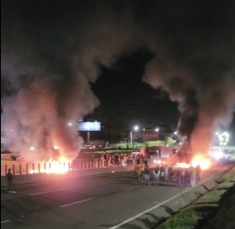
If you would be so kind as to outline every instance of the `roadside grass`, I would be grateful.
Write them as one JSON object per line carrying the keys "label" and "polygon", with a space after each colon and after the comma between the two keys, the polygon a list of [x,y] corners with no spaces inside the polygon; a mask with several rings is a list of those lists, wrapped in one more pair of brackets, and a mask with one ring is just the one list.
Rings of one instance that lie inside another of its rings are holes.
{"label": "roadside grass", "polygon": [[203,204],[212,203],[218,203],[221,197],[226,191],[227,190],[213,190],[211,191],[207,194],[206,194],[194,202],[194,204],[201,204],[205,203]]}
{"label": "roadside grass", "polygon": [[164,222],[164,223],[157,227],[157,229],[190,229],[197,223],[200,218],[199,214],[197,214],[197,213],[193,207],[188,207],[181,211],[177,214],[174,216],[173,216],[168,220]]}
{"label": "roadside grass", "polygon": [[225,190],[233,186],[235,181],[231,180],[232,181],[228,180],[218,185],[216,189],[218,190],[222,189],[226,189]]}
{"label": "roadside grass", "polygon": [[235,185],[234,181],[235,175],[235,169],[228,172],[221,177],[224,181],[215,188],[204,195],[185,208],[169,218],[157,227],[157,229],[220,229],[231,229],[235,228]]}
{"label": "roadside grass", "polygon": [[224,177],[226,181],[231,182],[235,182],[235,172],[234,169],[231,173],[230,171],[229,173],[224,175],[223,177]]}

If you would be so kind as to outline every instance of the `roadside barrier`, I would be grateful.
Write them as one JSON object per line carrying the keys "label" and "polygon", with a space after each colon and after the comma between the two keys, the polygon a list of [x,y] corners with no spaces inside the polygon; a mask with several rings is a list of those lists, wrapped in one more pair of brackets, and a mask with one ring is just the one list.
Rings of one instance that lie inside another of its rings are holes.
{"label": "roadside barrier", "polygon": [[[29,174],[48,173],[61,173],[73,170],[84,170],[91,169],[108,168],[122,166],[130,166],[134,164],[132,163],[121,163],[118,165],[113,165],[109,162],[104,162],[104,160],[98,159],[90,159],[92,160],[84,159],[75,159],[75,160],[71,162],[67,161],[63,162],[47,162],[29,163],[13,161],[1,162],[1,176],[5,176],[9,168],[12,171],[13,175],[25,175]],[[141,164],[144,162],[140,159],[139,164]]]}

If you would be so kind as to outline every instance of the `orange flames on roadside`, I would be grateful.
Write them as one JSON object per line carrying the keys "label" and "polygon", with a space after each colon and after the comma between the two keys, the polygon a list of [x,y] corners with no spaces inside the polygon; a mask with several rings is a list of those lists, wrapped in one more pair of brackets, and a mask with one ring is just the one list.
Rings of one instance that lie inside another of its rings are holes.
{"label": "orange flames on roadside", "polygon": [[211,162],[210,160],[206,158],[201,155],[199,155],[199,154],[195,156],[192,161],[192,166],[195,167],[198,165],[200,165],[200,166],[202,170],[206,170],[210,168],[211,166]]}
{"label": "orange flames on roadside", "polygon": [[195,167],[199,165],[200,165],[200,166],[202,170],[206,170],[210,168],[211,164],[211,161],[208,159],[199,154],[195,156],[192,160],[191,164],[185,163],[177,163],[176,166],[182,168],[189,168],[190,166]]}
{"label": "orange flames on roadside", "polygon": [[[42,167],[41,166],[39,171],[39,169],[34,170],[36,169],[30,171],[31,174],[39,173],[43,173],[52,174],[50,173],[58,174],[62,174],[66,173],[70,170],[71,160],[63,156],[62,155],[58,160],[48,160],[50,161],[46,162],[46,168]],[[40,165],[44,165],[45,163],[40,163]]]}

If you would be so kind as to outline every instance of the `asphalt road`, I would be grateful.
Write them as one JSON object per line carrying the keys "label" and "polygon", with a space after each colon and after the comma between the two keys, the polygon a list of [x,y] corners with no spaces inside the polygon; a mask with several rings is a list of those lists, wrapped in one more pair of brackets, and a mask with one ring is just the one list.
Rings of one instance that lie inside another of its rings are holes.
{"label": "asphalt road", "polygon": [[[171,182],[160,182],[158,186],[149,186],[132,178],[133,172],[120,172],[118,173],[113,173],[82,177],[72,178],[55,183],[52,182],[43,184],[25,185],[19,186],[15,188],[17,194],[8,194],[5,189],[1,189],[1,225],[3,229],[55,229],[68,229],[73,228],[80,229],[87,229],[130,228],[127,224],[123,225],[123,221],[127,223],[143,212],[151,209],[179,193],[185,191],[185,188],[175,187],[175,181]],[[202,180],[209,179],[219,171],[222,171],[220,167],[203,172]]]}

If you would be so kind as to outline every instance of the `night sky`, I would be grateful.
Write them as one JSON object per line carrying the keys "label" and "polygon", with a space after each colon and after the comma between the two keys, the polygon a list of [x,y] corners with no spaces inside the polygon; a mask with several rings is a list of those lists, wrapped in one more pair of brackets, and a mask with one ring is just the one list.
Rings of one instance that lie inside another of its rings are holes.
{"label": "night sky", "polygon": [[16,0],[14,1],[1,1],[1,55],[1,82],[2,124],[5,129],[13,128],[23,139],[18,139],[8,136],[17,148],[28,149],[27,142],[23,148],[22,143],[30,135],[33,140],[42,142],[45,146],[51,141],[59,141],[69,151],[77,149],[76,130],[67,129],[68,122],[75,123],[79,119],[103,121],[108,135],[115,131],[128,130],[130,122],[140,123],[143,127],[150,125],[167,124],[174,132],[178,126],[178,133],[184,137],[188,135],[195,150],[204,150],[216,130],[225,129],[234,121],[235,95],[235,1],[231,0],[208,2],[182,0],[156,1],[128,0],[70,1]]}
{"label": "night sky", "polygon": [[167,93],[161,90],[156,90],[142,80],[145,71],[144,66],[148,62],[154,57],[154,54],[144,50],[140,50],[133,53],[129,56],[120,58],[111,68],[101,67],[101,72],[99,77],[95,84],[92,85],[92,89],[101,102],[101,108],[108,108],[110,113],[120,111],[124,112],[129,120],[138,123],[144,127],[149,124],[154,126],[159,123],[165,123],[171,126],[172,129],[176,128],[179,116],[177,108],[177,104],[171,101]]}

